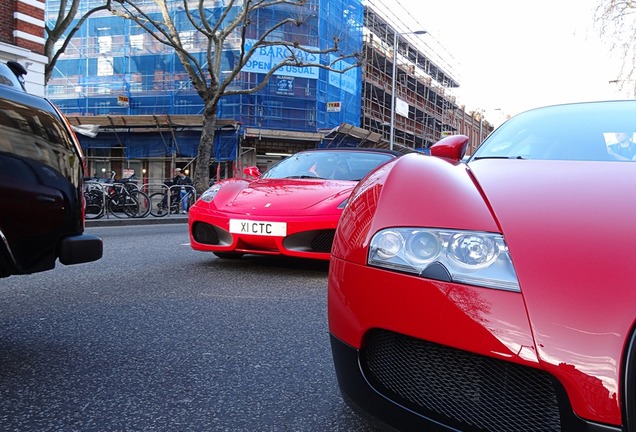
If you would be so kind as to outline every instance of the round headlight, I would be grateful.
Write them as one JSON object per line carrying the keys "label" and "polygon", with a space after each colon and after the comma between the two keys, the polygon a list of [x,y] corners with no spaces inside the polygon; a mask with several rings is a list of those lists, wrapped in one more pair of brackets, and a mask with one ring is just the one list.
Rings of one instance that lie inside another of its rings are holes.
{"label": "round headlight", "polygon": [[440,239],[433,233],[425,231],[417,231],[408,237],[405,248],[407,257],[414,263],[420,264],[429,263],[436,259],[439,255],[442,249],[442,245]]}
{"label": "round headlight", "polygon": [[493,263],[497,258],[499,253],[499,249],[496,242],[487,235],[469,234],[454,234],[450,240],[448,250],[449,257],[456,263],[465,268],[471,268],[476,269],[485,267]]}
{"label": "round headlight", "polygon": [[399,254],[402,249],[404,243],[404,239],[398,232],[392,231],[384,231],[377,239],[374,244],[376,256],[381,259],[389,259]]}

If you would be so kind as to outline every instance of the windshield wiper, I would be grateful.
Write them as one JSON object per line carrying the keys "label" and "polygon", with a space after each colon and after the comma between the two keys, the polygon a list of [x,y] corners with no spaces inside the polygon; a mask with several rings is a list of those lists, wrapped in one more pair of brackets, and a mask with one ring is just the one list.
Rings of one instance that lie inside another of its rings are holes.
{"label": "windshield wiper", "polygon": [[324,178],[312,175],[294,175],[285,177],[287,179],[324,179]]}
{"label": "windshield wiper", "polygon": [[515,156],[486,156],[474,157],[473,160],[490,159],[515,159],[524,160],[527,158],[519,155]]}

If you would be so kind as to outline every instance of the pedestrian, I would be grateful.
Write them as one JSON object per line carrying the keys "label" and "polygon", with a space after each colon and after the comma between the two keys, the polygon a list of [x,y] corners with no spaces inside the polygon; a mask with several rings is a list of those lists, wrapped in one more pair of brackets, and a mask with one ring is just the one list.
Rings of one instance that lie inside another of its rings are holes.
{"label": "pedestrian", "polygon": [[186,214],[188,211],[188,204],[191,191],[193,183],[190,177],[186,175],[184,171],[180,168],[176,168],[175,171],[176,176],[173,180],[174,185],[180,185],[180,198],[182,206],[182,210],[181,213]]}

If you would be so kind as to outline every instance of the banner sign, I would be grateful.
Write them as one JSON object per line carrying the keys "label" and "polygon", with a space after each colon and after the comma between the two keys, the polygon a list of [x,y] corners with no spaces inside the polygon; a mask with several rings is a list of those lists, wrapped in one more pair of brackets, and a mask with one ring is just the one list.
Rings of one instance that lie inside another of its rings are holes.
{"label": "banner sign", "polygon": [[[292,50],[296,57],[307,63],[319,63],[319,55],[307,52],[300,48],[288,48],[283,46],[264,46],[258,48],[241,71],[246,72],[266,74],[274,67],[286,59],[290,57],[290,49]],[[319,68],[315,67],[302,67],[289,65],[281,68],[273,75],[282,75],[305,78],[318,79],[319,75]],[[246,40],[246,50],[250,50],[256,40]],[[312,47],[308,47],[308,49],[318,50],[318,48]]]}
{"label": "banner sign", "polygon": [[127,96],[123,95],[119,95],[117,99],[117,105],[127,107],[129,106],[129,99]]}
{"label": "banner sign", "polygon": [[408,102],[405,101],[397,97],[395,99],[395,113],[404,117],[408,117],[409,115],[409,106]]}
{"label": "banner sign", "polygon": [[339,102],[327,102],[327,112],[340,112],[341,110],[341,102],[337,101]]}
{"label": "banner sign", "polygon": [[278,76],[276,82],[277,89],[275,93],[282,95],[293,95],[294,91],[294,77],[288,76]]}

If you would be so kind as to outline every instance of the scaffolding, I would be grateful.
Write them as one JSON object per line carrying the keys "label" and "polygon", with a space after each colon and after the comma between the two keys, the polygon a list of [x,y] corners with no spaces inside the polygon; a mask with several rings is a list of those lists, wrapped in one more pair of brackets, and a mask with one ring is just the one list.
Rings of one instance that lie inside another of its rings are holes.
{"label": "scaffolding", "polygon": [[[79,137],[90,158],[106,159],[110,146],[110,158],[117,159],[163,158],[167,161],[181,158],[184,163],[196,154],[196,127],[172,128],[169,132],[144,128],[143,118],[189,116],[200,119],[204,109],[203,102],[173,49],[157,41],[134,22],[103,12],[90,16],[73,38],[58,62],[47,87],[48,96],[69,117],[79,119],[103,117],[99,137]],[[292,136],[298,133],[313,135],[345,123],[359,126],[361,105],[361,69],[356,67],[344,73],[315,67],[290,67],[281,68],[260,91],[252,94],[238,94],[222,98],[217,111],[218,119],[238,125],[234,152],[225,152],[221,160],[233,160],[242,153],[238,147],[247,130],[270,131],[285,131]],[[339,51],[306,59],[341,71],[357,64],[354,58],[338,61],[340,57],[360,53],[362,45],[363,9],[360,0],[311,0],[301,7],[283,3],[253,10],[246,31],[246,44],[252,43],[274,25],[287,18],[302,19],[303,25],[286,25],[269,34],[270,41],[291,41],[305,55],[330,48],[335,40]],[[182,44],[205,68],[205,56],[209,40],[188,20],[183,0],[168,0],[173,20],[177,25]],[[271,67],[281,59],[275,48],[260,50],[230,84],[230,90],[247,90],[260,84]],[[243,38],[239,29],[224,42],[221,79],[236,66]],[[230,16],[244,7],[243,1],[200,0],[211,23],[231,4]],[[60,0],[51,0],[46,3],[48,21],[57,19]],[[98,4],[97,0],[82,1],[80,15]],[[111,119],[126,119],[125,129],[107,124]],[[138,4],[153,6],[150,0],[139,0]],[[196,9],[200,1],[187,3]],[[219,160],[216,148],[213,160]]]}
{"label": "scaffolding", "polygon": [[[424,53],[417,48],[407,32],[401,32],[399,23],[389,22],[386,16],[381,16],[371,3],[365,10],[365,32],[363,42],[364,67],[363,78],[363,106],[361,127],[370,131],[379,133],[388,140],[391,127],[394,131],[394,143],[399,146],[418,149],[428,148],[446,134],[454,133],[459,129],[455,113],[459,108],[454,97],[449,90],[459,86],[456,80],[445,70]],[[391,115],[392,97],[396,97],[395,112],[392,125]],[[395,89],[391,88],[393,70],[396,70]],[[394,69],[393,58],[397,60]]]}
{"label": "scaffolding", "polygon": [[[363,7],[360,0],[311,0],[301,8],[283,4],[257,10],[251,15],[247,36],[248,43],[285,17],[308,19],[303,26],[286,26],[269,35],[273,40],[294,41],[305,47],[323,50],[338,40],[339,52],[318,57],[320,63],[342,70],[353,64],[353,60],[335,62],[339,55],[361,54],[363,64],[344,73],[318,68],[286,68],[278,72],[258,93],[229,95],[221,100],[218,110],[217,134],[222,141],[214,146],[212,160],[217,163],[230,163],[244,154],[240,147],[257,149],[260,158],[266,152],[290,153],[319,145],[323,137],[335,129],[371,134],[374,139],[353,139],[346,144],[386,146],[393,129],[395,146],[407,149],[425,149],[447,134],[471,130],[487,131],[487,125],[458,106],[451,90],[458,85],[449,66],[432,52],[421,49],[398,16],[379,12],[371,2]],[[118,166],[148,171],[152,175],[170,175],[172,167],[190,165],[196,155],[204,106],[173,49],[157,41],[133,22],[102,12],[88,18],[58,62],[47,88],[49,97],[77,124],[101,124],[99,135],[94,138],[79,136],[92,169],[109,171]],[[203,58],[208,42],[185,16],[182,0],[168,0],[182,42],[191,54]],[[265,51],[256,55],[231,83],[232,90],[245,90],[261,83],[276,57]],[[242,38],[237,34],[225,41],[222,60],[223,70],[232,70]],[[201,0],[211,21],[230,3],[237,10],[243,6],[243,1]],[[48,0],[46,4],[48,20],[56,19],[60,0]],[[84,0],[80,14],[99,4],[102,0]],[[394,56],[396,60],[395,90],[391,86]],[[326,145],[343,145],[344,141],[331,138]],[[395,117],[390,114],[394,95],[396,104]],[[139,4],[153,4],[152,0],[138,0]],[[198,0],[186,4],[198,4]]]}
{"label": "scaffolding", "polygon": [[[203,101],[194,89],[186,72],[172,48],[157,41],[133,22],[102,12],[88,18],[59,60],[48,86],[48,95],[67,115],[200,115],[203,111]],[[341,74],[317,68],[285,67],[275,74],[264,89],[255,94],[229,96],[222,99],[217,113],[220,119],[232,119],[249,127],[314,132],[320,129],[330,129],[344,122],[358,125],[360,101],[360,68]],[[314,0],[301,8],[283,4],[255,10],[250,16],[251,23],[247,30],[247,42],[253,41],[273,25],[287,18],[306,17],[306,24],[299,26],[285,26],[271,35],[270,39],[293,42],[312,50],[325,50],[337,39],[340,51],[334,55],[317,56],[312,61],[327,65],[340,55],[349,55],[360,51],[362,43],[362,7],[359,0]],[[179,25],[179,35],[184,47],[204,66],[208,39],[186,19],[182,0],[171,0],[172,20]],[[231,90],[245,90],[258,85],[277,59],[275,54],[258,52],[231,84]],[[224,45],[223,69],[229,71],[235,67],[242,39],[238,30]],[[218,17],[226,5],[222,1],[203,0],[211,17]],[[54,14],[60,1],[47,1],[47,13]],[[334,67],[343,69],[356,61],[348,60],[337,63]],[[242,2],[235,2],[233,9],[243,8]]]}

